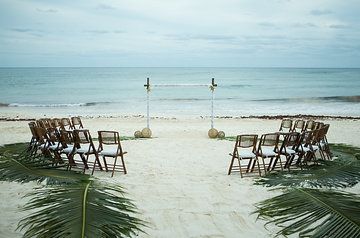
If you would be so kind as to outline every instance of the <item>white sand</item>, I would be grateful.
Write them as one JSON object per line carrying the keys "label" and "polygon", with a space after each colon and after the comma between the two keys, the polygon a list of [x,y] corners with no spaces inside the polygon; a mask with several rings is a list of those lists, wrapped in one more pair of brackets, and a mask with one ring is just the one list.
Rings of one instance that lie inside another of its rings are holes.
{"label": "white sand", "polygon": [[[150,223],[148,228],[144,229],[148,234],[139,234],[140,237],[270,237],[277,228],[269,225],[267,231],[264,227],[264,221],[256,221],[256,215],[249,214],[254,210],[254,203],[273,196],[277,192],[270,192],[265,188],[253,184],[253,178],[241,178],[237,173],[228,177],[227,172],[230,161],[228,153],[232,151],[234,142],[208,139],[207,134],[210,123],[208,119],[157,119],[152,121],[153,139],[141,140],[123,141],[123,147],[128,153],[125,158],[128,171],[127,176],[116,172],[114,178],[110,178],[110,173],[96,172],[95,175],[105,180],[114,182],[125,187],[130,198],[134,200],[140,211],[140,218]],[[18,207],[23,205],[26,201],[19,198],[34,187],[34,183],[23,185],[4,183],[0,183],[1,199],[0,237],[19,237],[20,233],[14,231],[17,221],[25,214],[18,212]],[[281,120],[239,119],[216,119],[215,128],[225,131],[227,135],[234,135],[244,133],[256,133],[260,134],[277,131]],[[132,136],[135,130],[141,130],[146,124],[144,118],[103,118],[99,119],[83,119],[83,123],[92,133],[95,138],[97,130],[111,129],[119,131],[121,135]],[[324,123],[330,123],[330,130],[328,136],[329,141],[333,143],[345,143],[360,146],[360,124],[358,120],[329,120]],[[16,122],[0,121],[0,144],[28,141],[30,133],[26,122]]]}

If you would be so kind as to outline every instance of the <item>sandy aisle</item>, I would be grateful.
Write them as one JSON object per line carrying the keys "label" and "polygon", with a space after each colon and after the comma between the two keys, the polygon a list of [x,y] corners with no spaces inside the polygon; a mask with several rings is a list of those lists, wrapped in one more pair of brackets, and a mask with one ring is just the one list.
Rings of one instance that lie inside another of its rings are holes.
{"label": "sandy aisle", "polygon": [[[273,192],[269,192],[263,187],[254,185],[251,178],[241,179],[239,175],[226,176],[230,160],[228,153],[232,151],[234,142],[207,139],[209,120],[203,119],[157,119],[152,121],[152,128],[155,138],[146,140],[123,141],[123,147],[128,153],[125,158],[129,173],[125,175],[118,173],[112,179],[109,174],[98,172],[94,174],[104,180],[113,181],[124,186],[137,205],[141,213],[140,217],[149,222],[149,227],[144,230],[149,234],[140,234],[139,237],[239,237],[239,233],[245,237],[269,237],[272,233],[273,227],[267,227],[269,231],[265,229],[262,221],[255,222],[257,216],[249,214],[254,210],[253,204],[266,198],[273,196]],[[245,133],[264,133],[276,131],[280,124],[280,120],[240,119],[217,119],[214,126],[230,135]],[[18,237],[19,233],[11,231],[16,227],[15,221],[21,217],[21,213],[16,212],[18,206],[24,204],[24,200],[18,201],[11,199],[17,191],[22,190],[21,186],[11,186],[7,183],[0,183],[1,191],[1,207],[6,212],[6,216],[2,216],[0,223],[1,237],[5,234],[9,237]],[[131,136],[135,130],[143,128],[146,120],[142,118],[123,119],[119,118],[100,119],[83,119],[84,124],[91,130],[94,137],[97,130],[104,129],[118,130],[123,135]],[[360,129],[358,120],[332,120],[324,122],[331,124],[328,138],[330,142],[340,142],[360,146]],[[0,121],[0,144],[28,141],[30,133],[26,122],[12,122]],[[29,184],[24,191],[31,189],[34,184]]]}

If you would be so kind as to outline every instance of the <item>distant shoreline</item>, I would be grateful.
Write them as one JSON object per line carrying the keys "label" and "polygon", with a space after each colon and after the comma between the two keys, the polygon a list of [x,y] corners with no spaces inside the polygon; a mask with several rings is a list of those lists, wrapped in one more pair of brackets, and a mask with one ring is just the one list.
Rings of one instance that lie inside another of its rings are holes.
{"label": "distant shoreline", "polygon": [[[247,116],[215,116],[215,119],[257,119],[276,120],[280,120],[286,118],[294,119],[301,118],[307,120],[324,120],[328,119],[347,120],[360,120],[360,116],[347,116],[325,115],[316,115],[300,114],[295,115],[261,115],[257,116],[253,115]],[[95,116],[79,116],[87,119],[100,118],[108,119],[109,118],[120,118],[124,119],[139,118],[145,118],[145,115],[136,115],[114,116],[109,115],[105,116],[101,115]],[[14,117],[0,117],[0,121],[34,121],[39,118]],[[174,120],[181,119],[181,117],[173,117],[155,116],[150,119],[157,119]],[[197,116],[192,119],[206,119],[211,118],[208,116]]]}

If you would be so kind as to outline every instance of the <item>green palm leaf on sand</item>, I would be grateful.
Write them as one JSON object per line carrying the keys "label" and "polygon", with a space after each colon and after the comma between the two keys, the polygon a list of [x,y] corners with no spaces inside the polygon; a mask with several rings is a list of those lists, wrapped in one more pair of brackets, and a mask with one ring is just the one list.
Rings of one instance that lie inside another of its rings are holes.
{"label": "green palm leaf on sand", "polygon": [[80,180],[88,179],[90,176],[70,171],[66,171],[64,165],[54,166],[52,161],[41,155],[30,155],[27,153],[14,154],[12,153],[5,153],[0,156],[0,181],[19,182],[24,183],[32,181],[40,182],[47,181],[47,183],[69,183],[76,182]]}
{"label": "green palm leaf on sand", "polygon": [[358,195],[354,194],[337,191],[323,191],[315,189],[303,188],[288,189],[284,194],[265,200],[257,204],[257,209],[254,213],[259,213],[259,217],[270,221],[267,223],[274,223],[282,228],[276,235],[289,235],[299,232],[300,237],[350,237],[348,238],[360,237],[360,199]]}
{"label": "green palm leaf on sand", "polygon": [[129,215],[137,212],[132,202],[124,197],[121,187],[109,184],[103,184],[93,180],[89,180],[65,186],[50,186],[35,190],[30,196],[32,197],[31,201],[26,205],[25,210],[38,210],[18,223],[20,229],[28,228],[23,237],[127,237],[141,230],[137,228],[143,225],[142,221]]}
{"label": "green palm leaf on sand", "polygon": [[0,148],[0,181],[20,182],[23,183],[32,181],[41,182],[46,181],[47,185],[37,189],[29,195],[31,199],[23,209],[32,212],[31,214],[20,221],[18,229],[26,229],[24,237],[128,237],[140,231],[140,227],[145,223],[132,215],[136,213],[136,208],[130,200],[124,197],[123,189],[119,186],[108,183],[101,183],[90,176],[72,171],[67,171],[61,166],[53,166],[52,161],[40,155],[30,155],[25,152],[20,153],[16,152],[24,148],[24,144],[17,144]]}
{"label": "green palm leaf on sand", "polygon": [[258,184],[264,185],[269,187],[274,186],[296,186],[315,187],[342,188],[354,186],[356,184],[360,181],[360,160],[352,159],[346,160],[321,161],[317,164],[312,165],[303,170],[293,171],[289,172],[282,172],[270,174],[262,178],[257,179],[255,183]]}

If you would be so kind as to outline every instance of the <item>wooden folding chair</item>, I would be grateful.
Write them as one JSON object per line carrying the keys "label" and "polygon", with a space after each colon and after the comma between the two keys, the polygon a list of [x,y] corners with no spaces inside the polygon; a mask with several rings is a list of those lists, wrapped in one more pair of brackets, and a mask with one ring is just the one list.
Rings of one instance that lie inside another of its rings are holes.
{"label": "wooden folding chair", "polygon": [[307,164],[307,162],[314,161],[316,160],[316,152],[317,152],[319,148],[316,144],[319,131],[320,130],[310,130],[312,131],[307,131],[303,133],[303,140],[301,145],[298,150],[301,152],[303,159],[302,163]]}
{"label": "wooden folding chair", "polygon": [[60,129],[62,130],[59,131],[60,139],[61,146],[62,148],[60,152],[59,151],[60,156],[64,154],[66,157],[67,162],[68,160],[68,168],[69,170],[72,166],[76,166],[76,164],[74,160],[73,159],[75,152],[75,145],[72,131],[68,131]]}
{"label": "wooden folding chair", "polygon": [[292,129],[292,125],[293,123],[291,119],[283,119],[281,123],[279,131],[286,131],[290,132]]}
{"label": "wooden folding chair", "polygon": [[84,129],[82,122],[80,117],[71,117],[71,119],[72,125],[74,129]]}
{"label": "wooden folding chair", "polygon": [[[115,163],[111,164],[112,168],[112,173],[111,177],[113,177],[115,170],[117,169],[125,174],[127,174],[127,170],[126,169],[124,160],[124,156],[127,152],[123,151],[121,145],[119,133],[115,131],[98,131],[99,146],[98,151],[100,157],[102,155],[105,166],[106,171],[108,171],[108,165],[109,165],[106,159],[107,158],[109,157],[114,158],[114,162]],[[116,165],[118,156],[121,160],[121,165]]]}
{"label": "wooden folding chair", "polygon": [[36,123],[35,122],[31,122],[29,123],[28,123],[30,131],[32,136],[28,146],[27,150],[30,154],[34,154],[36,152],[37,148],[37,137],[35,127],[36,127]]}
{"label": "wooden folding chair", "polygon": [[48,139],[47,130],[44,128],[35,126],[34,128],[36,136],[37,145],[37,149],[35,153],[36,153],[40,150],[43,155],[47,157],[51,157],[51,154],[48,148],[51,144],[50,145],[50,140]]}
{"label": "wooden folding chair", "polygon": [[[241,178],[243,177],[243,169],[246,173],[253,172],[256,163],[259,175],[261,176],[261,172],[259,162],[257,158],[256,151],[256,146],[258,135],[252,134],[248,134],[250,135],[239,135],[237,136],[234,148],[233,153],[229,153],[232,157],[228,173],[229,176],[234,170],[234,172],[238,172],[239,170]],[[241,160],[249,160],[248,164],[246,165],[241,165]],[[234,165],[235,158],[238,162],[238,165]]]}
{"label": "wooden folding chair", "polygon": [[286,135],[284,135],[284,139],[280,148],[280,157],[281,155],[285,156],[286,160],[284,167],[284,168],[288,168],[289,172],[290,171],[290,167],[292,164],[295,157],[295,156],[299,156],[299,152],[296,150],[298,147],[300,142],[301,136],[301,134],[297,132],[292,132],[290,133],[286,133]]}
{"label": "wooden folding chair", "polygon": [[[264,134],[261,136],[257,151],[257,156],[262,158],[264,170],[265,170],[265,174],[273,170],[277,167],[277,163],[279,160],[281,170],[283,170],[282,162],[281,160],[278,146],[279,142],[279,133],[271,133],[267,134]],[[270,159],[271,160],[267,163],[266,164],[266,159]]]}
{"label": "wooden folding chair", "polygon": [[325,124],[323,130],[324,130],[323,133],[323,137],[320,142],[319,144],[320,150],[322,150],[326,155],[328,160],[329,158],[329,161],[332,157],[332,154],[330,148],[327,138],[327,136],[326,136],[328,132],[330,124],[329,126],[329,124]]}
{"label": "wooden folding chair", "polygon": [[61,158],[60,153],[63,147],[61,141],[60,135],[58,130],[56,128],[52,127],[47,129],[47,136],[48,144],[47,148],[54,156],[54,163],[63,163],[62,159]]}
{"label": "wooden folding chair", "polygon": [[89,130],[81,129],[82,130],[77,129],[73,131],[75,146],[75,154],[78,154],[81,158],[84,165],[84,169],[83,171],[84,173],[86,169],[89,169],[88,163],[89,161],[89,157],[90,155],[94,155],[95,159],[92,171],[92,175],[94,173],[96,164],[97,163],[101,171],[102,169],[103,171],[101,164],[99,160],[98,153],[95,147],[90,134]]}

